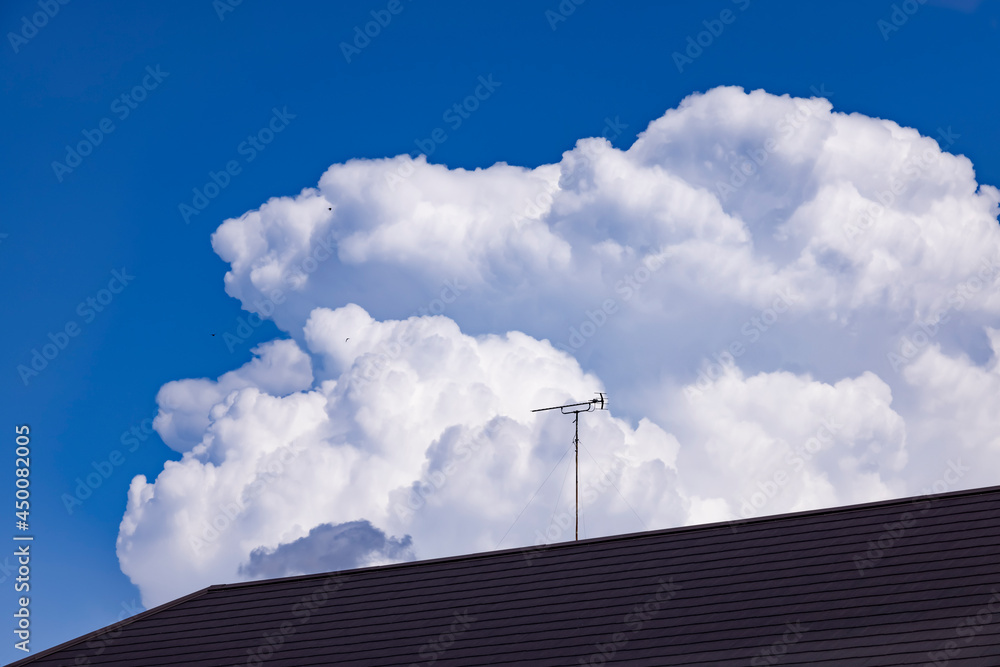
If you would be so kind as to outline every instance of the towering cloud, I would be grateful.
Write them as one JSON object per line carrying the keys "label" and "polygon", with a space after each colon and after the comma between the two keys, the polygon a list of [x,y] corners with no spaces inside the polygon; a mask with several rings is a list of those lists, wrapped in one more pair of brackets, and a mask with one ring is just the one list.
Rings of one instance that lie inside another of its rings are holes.
{"label": "towering cloud", "polygon": [[225,289],[251,311],[271,319],[291,337],[258,347],[254,361],[215,380],[178,380],[162,388],[156,429],[184,458],[167,464],[156,480],[134,479],[118,545],[122,569],[141,587],[147,605],[220,581],[569,539],[572,495],[568,451],[572,434],[569,418],[529,410],[610,390],[613,409],[581,419],[581,493],[588,536],[750,516],[997,483],[987,463],[997,457],[999,418],[991,407],[998,372],[1000,251],[997,188],[978,184],[970,161],[945,151],[953,137],[946,128],[932,138],[885,120],[835,112],[828,101],[720,88],[690,98],[652,123],[626,151],[599,139],[582,139],[556,163],[531,169],[502,164],[467,172],[405,156],[333,165],[314,187],[224,222],[213,236],[213,248],[230,265]]}

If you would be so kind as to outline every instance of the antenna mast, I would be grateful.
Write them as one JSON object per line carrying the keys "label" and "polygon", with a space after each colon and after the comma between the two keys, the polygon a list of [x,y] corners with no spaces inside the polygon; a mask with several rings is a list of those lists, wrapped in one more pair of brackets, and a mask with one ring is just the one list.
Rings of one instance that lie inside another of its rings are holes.
{"label": "antenna mast", "polygon": [[577,403],[532,410],[532,412],[538,412],[559,409],[562,414],[573,414],[575,430],[574,442],[576,463],[576,513],[575,540],[579,540],[579,433],[578,422],[580,413],[606,409],[607,398],[604,392],[596,392],[600,397],[586,402]]}

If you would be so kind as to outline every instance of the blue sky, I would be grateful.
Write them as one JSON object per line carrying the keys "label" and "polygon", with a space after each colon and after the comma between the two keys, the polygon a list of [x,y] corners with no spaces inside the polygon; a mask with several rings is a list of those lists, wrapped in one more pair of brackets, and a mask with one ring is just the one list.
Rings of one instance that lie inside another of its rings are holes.
{"label": "blue sky", "polygon": [[[627,150],[646,127],[689,96],[724,85],[801,98],[828,97],[834,112],[891,120],[938,141],[944,151],[970,159],[978,184],[1000,185],[1000,146],[994,73],[1000,61],[1000,1],[811,3],[750,0],[688,3],[563,1],[535,2],[492,4],[416,1],[266,4],[247,0],[222,12],[221,2],[183,0],[157,7],[119,1],[100,7],[70,1],[36,30],[24,26],[45,2],[7,2],[1,11],[4,101],[2,180],[7,211],[0,223],[0,265],[6,289],[6,326],[2,327],[3,419],[13,469],[15,425],[31,427],[31,652],[36,652],[141,610],[141,590],[121,571],[116,546],[130,482],[138,474],[151,481],[181,453],[150,431],[161,386],[185,378],[216,378],[253,360],[252,347],[281,337],[303,342],[303,333],[266,320],[257,327],[240,324],[249,314],[222,282],[231,265],[214,252],[211,237],[223,221],[257,209],[271,197],[293,197],[316,184],[330,165],[425,152],[430,163],[471,170],[502,162],[530,169],[559,162],[580,138],[608,135],[615,149]],[[377,321],[407,317],[437,292],[378,262],[358,273],[337,273],[330,309],[355,300]],[[488,291],[454,315],[465,335],[518,330],[557,342],[543,325],[537,332],[495,312]],[[968,338],[956,332],[954,343],[985,369],[992,357],[984,334],[970,323]],[[841,378],[820,362],[772,366],[762,357],[752,369],[803,371],[832,384]],[[35,374],[22,371],[51,339],[62,348]],[[586,373],[606,369],[600,347],[576,355]],[[386,24],[357,51],[342,48],[379,17]],[[16,611],[13,576],[4,568],[0,606]],[[648,396],[620,414],[635,429],[653,397]],[[2,658],[24,658],[7,630]],[[95,471],[102,479],[87,495],[76,487]],[[669,431],[669,414],[651,418],[684,442],[684,427]],[[478,92],[465,117],[452,109]],[[83,143],[86,156],[67,156],[67,147]],[[976,325],[998,324],[988,307]],[[563,331],[578,318],[575,312],[556,328]]]}

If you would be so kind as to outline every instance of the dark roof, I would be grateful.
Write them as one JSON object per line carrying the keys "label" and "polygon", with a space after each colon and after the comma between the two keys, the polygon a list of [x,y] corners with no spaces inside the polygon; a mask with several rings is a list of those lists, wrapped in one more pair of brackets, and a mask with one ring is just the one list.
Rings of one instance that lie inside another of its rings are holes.
{"label": "dark roof", "polygon": [[14,664],[19,665],[224,666],[391,665],[570,665],[607,663],[637,665],[783,665],[996,667],[1000,659],[1000,486],[947,494],[573,542],[534,549],[517,549],[332,573],[210,587]]}

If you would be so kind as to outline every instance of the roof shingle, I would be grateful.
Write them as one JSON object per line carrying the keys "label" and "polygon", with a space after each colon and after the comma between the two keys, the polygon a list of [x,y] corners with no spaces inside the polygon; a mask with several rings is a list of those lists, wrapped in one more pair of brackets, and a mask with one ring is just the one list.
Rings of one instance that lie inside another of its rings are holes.
{"label": "roof shingle", "polygon": [[213,586],[13,664],[37,667],[81,664],[155,667],[160,665],[305,667],[311,665],[599,665],[603,664],[712,666],[775,665],[997,667],[1000,663],[1000,486],[982,489],[709,525],[680,528],[326,574]]}

